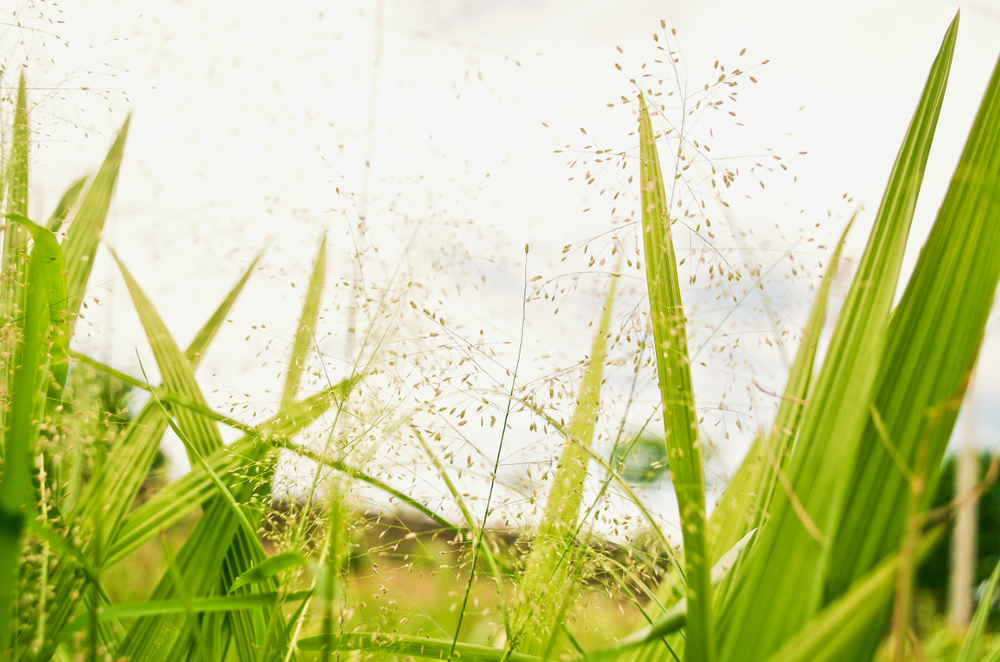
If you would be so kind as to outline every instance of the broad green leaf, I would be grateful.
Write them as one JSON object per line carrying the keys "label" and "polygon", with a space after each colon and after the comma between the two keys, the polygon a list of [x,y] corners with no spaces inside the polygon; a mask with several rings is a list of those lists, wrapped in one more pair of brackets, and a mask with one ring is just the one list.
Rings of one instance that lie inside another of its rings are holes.
{"label": "broad green leaf", "polygon": [[787,470],[788,489],[777,489],[773,495],[768,521],[745,563],[737,591],[724,610],[719,629],[721,659],[727,662],[754,662],[768,658],[788,640],[824,605],[824,580],[828,566],[840,562],[830,556],[847,493],[861,435],[868,418],[868,404],[884,344],[887,324],[908,234],[949,73],[958,25],[957,16],[946,34],[893,169],[867,245],[838,321],[823,365],[811,394]]}
{"label": "broad green leaf", "polygon": [[[837,598],[853,580],[867,572],[897,547],[904,534],[911,498],[910,475],[918,473],[918,455],[924,452],[923,471],[916,479],[933,488],[978,353],[1000,278],[1000,132],[1000,65],[998,61],[951,183],[907,287],[889,325],[886,348],[878,372],[869,411],[838,532],[826,586],[826,601]],[[922,508],[927,506],[933,489],[924,489]],[[874,631],[867,645],[870,651],[878,644]]]}
{"label": "broad green leaf", "polygon": [[66,190],[56,206],[45,227],[51,232],[56,233],[60,230],[71,210],[76,203],[80,193],[87,181],[88,177],[84,176],[76,181]]}
{"label": "broad green leaf", "polygon": [[234,590],[248,584],[259,583],[268,579],[283,571],[306,564],[306,559],[301,553],[290,551],[275,555],[256,565],[238,577],[230,589]]}
{"label": "broad green leaf", "polygon": [[691,377],[686,325],[672,236],[669,202],[666,196],[655,139],[645,99],[640,97],[639,133],[640,137],[640,177],[644,254],[659,387],[662,399],[666,443],[672,480],[677,495],[682,531],[688,612],[686,635],[685,660],[711,662],[716,658],[710,571],[711,565],[707,537],[704,472]]}
{"label": "broad green leaf", "polygon": [[34,241],[24,281],[25,307],[21,328],[23,341],[18,363],[15,367],[2,476],[0,480],[0,653],[6,655],[12,642],[11,626],[14,621],[13,603],[22,536],[26,519],[36,511],[37,495],[31,484],[32,458],[33,447],[38,435],[39,420],[45,409],[46,372],[50,362],[45,340],[51,335],[56,336],[60,333],[52,323],[52,318],[61,319],[57,307],[61,304],[60,289],[64,288],[62,252],[52,234],[17,214],[8,214],[6,218],[29,231]]}
{"label": "broad green leaf", "polygon": [[309,350],[313,342],[315,327],[318,317],[325,282],[326,264],[326,239],[325,234],[321,241],[303,304],[302,312],[291,351],[291,355],[282,393],[280,405],[283,408],[295,401],[300,385],[301,377]]}
{"label": "broad green leaf", "polygon": [[600,395],[612,311],[617,281],[615,276],[611,282],[598,329],[584,371],[583,378],[569,425],[564,429],[565,443],[553,477],[553,485],[522,576],[513,634],[518,649],[531,654],[543,654],[558,625],[557,620],[574,592],[572,571],[575,565],[576,532],[586,479],[589,454],[600,409]]}
{"label": "broad green leaf", "polygon": [[[853,584],[848,592],[818,613],[777,651],[768,658],[766,662],[829,662],[859,659],[850,656],[858,639],[864,637],[871,628],[871,622],[890,604],[895,586],[899,557],[894,554],[885,560],[874,570]],[[922,536],[917,545],[916,556],[918,560],[923,559],[943,537],[946,527],[938,526]]]}
{"label": "broad green leaf", "polygon": [[89,184],[70,222],[63,245],[68,272],[67,277],[67,288],[69,297],[66,307],[71,316],[69,321],[71,336],[79,313],[98,247],[118,175],[130,120],[130,116],[125,121],[100,168]]}

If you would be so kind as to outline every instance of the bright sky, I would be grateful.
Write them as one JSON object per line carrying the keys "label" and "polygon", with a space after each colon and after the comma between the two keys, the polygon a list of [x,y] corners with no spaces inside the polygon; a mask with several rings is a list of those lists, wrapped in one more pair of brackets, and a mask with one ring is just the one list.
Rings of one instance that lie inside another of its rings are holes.
{"label": "bright sky", "polygon": [[[766,269],[794,245],[811,271],[774,293],[786,329],[796,330],[804,318],[818,266],[859,200],[868,203],[845,253],[858,258],[893,159],[955,5],[930,1],[800,2],[585,0],[386,0],[380,20],[377,2],[319,2],[75,0],[64,5],[21,2],[16,23],[2,37],[3,51],[26,63],[39,147],[34,154],[31,213],[46,218],[65,186],[97,165],[129,110],[134,115],[106,240],[117,249],[183,346],[265,242],[264,273],[251,284],[200,375],[213,404],[274,405],[281,351],[293,332],[303,285],[320,236],[329,232],[329,282],[354,278],[352,225],[366,208],[373,241],[383,241],[380,268],[387,275],[412,239],[410,258],[487,276],[481,290],[445,295],[463,303],[466,320],[484,322],[488,339],[518,340],[524,244],[531,243],[529,277],[588,271],[562,313],[532,313],[527,332],[538,372],[571,366],[589,350],[596,298],[612,265],[590,268],[581,243],[622,224],[636,206],[632,190],[616,206],[584,183],[584,166],[566,167],[587,146],[634,151],[634,106],[619,103],[637,72],[666,75],[651,35],[673,28],[691,86],[715,81],[714,63],[751,70],[758,84],[741,83],[736,117],[713,124],[713,153],[758,159],[761,154],[780,154],[790,172],[755,172],[730,197],[732,219],[754,232],[752,254]],[[913,230],[907,272],[932,221],[1000,47],[1000,1],[964,5],[951,81]],[[79,347],[138,375],[137,350],[147,368],[154,364],[118,275],[102,253],[92,279],[97,303]],[[1000,371],[980,370],[975,393],[980,444],[990,448],[1000,441]],[[779,353],[755,339],[746,373],[775,392],[784,384]],[[706,404],[718,403],[727,391],[721,359],[694,378]],[[725,475],[759,421],[721,437],[718,472]],[[1000,362],[1000,327],[994,315],[980,364]],[[331,314],[323,351],[342,352],[344,318]],[[712,324],[728,311],[692,292],[692,308]],[[739,332],[752,332],[763,315],[741,309]],[[749,411],[745,388],[729,400],[734,411]],[[792,239],[801,234],[828,248],[810,251]],[[513,368],[513,345],[500,350],[500,363]],[[567,243],[576,247],[566,263],[558,262]],[[593,243],[607,257],[607,237]],[[10,85],[16,68],[8,64],[4,80]],[[606,172],[610,188],[625,182]]]}

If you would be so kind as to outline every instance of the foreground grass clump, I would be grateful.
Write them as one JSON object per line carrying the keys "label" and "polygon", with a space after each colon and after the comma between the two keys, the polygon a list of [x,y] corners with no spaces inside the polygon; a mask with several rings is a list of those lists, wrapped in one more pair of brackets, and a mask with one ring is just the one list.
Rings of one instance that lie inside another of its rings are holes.
{"label": "foreground grass clump", "polygon": [[[927,659],[998,659],[983,638],[990,601],[1000,582],[999,565],[969,634],[959,643],[934,634],[921,643],[912,622],[914,573],[943,537],[950,506],[931,510],[944,452],[980,348],[1000,276],[1000,64],[994,71],[947,194],[898,305],[893,307],[904,252],[949,75],[958,29],[957,17],[947,31],[906,134],[822,365],[813,364],[844,237],[837,242],[812,308],[773,427],[761,433],[710,517],[706,509],[705,446],[693,388],[698,370],[691,352],[674,233],[682,160],[664,177],[656,122],[667,110],[652,89],[639,89],[637,188],[651,353],[661,400],[666,456],[681,515],[681,553],[621,474],[629,449],[613,451],[610,464],[595,447],[619,279],[612,277],[567,423],[515,395],[514,381],[498,414],[501,447],[515,399],[561,435],[563,443],[539,525],[528,544],[495,527],[500,450],[487,468],[485,506],[458,486],[463,468],[434,445],[440,435],[403,416],[392,432],[423,459],[457,515],[451,521],[382,474],[351,429],[378,388],[381,363],[359,360],[344,378],[305,395],[303,386],[327,281],[325,240],[319,245],[294,336],[276,413],[253,426],[212,409],[193,375],[257,264],[255,259],[187,347],[182,350],[127,266],[133,257],[113,254],[162,375],[162,385],[126,375],[70,348],[130,126],[127,119],[97,173],[72,185],[44,226],[27,218],[30,135],[25,86],[21,80],[3,172],[5,219],[0,295],[3,475],[0,479],[0,655],[3,659],[254,660],[328,659],[349,654],[493,662],[534,662],[542,659],[736,661]],[[632,500],[649,525],[649,544],[624,548],[599,539],[592,524],[600,499],[614,484]],[[80,412],[110,409],[93,404],[95,372],[149,397],[138,411],[89,419]],[[182,442],[193,470],[165,485],[149,478],[168,427]],[[421,518],[424,528],[363,513],[351,496],[359,486],[379,491]],[[273,489],[281,456],[315,463],[296,501],[275,503]],[[158,575],[126,592],[108,582],[143,571],[159,545]],[[302,432],[321,421],[321,443],[303,444]],[[224,446],[220,424],[238,431],[239,439]]]}

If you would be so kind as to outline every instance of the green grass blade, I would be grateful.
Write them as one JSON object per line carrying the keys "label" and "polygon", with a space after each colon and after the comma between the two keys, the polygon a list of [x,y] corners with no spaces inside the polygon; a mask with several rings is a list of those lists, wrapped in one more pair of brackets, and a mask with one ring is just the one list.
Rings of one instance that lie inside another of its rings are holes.
{"label": "green grass blade", "polygon": [[314,333],[325,283],[326,265],[326,239],[324,234],[316,259],[305,297],[301,316],[294,340],[281,398],[280,406],[283,408],[295,400],[300,385],[301,377],[309,350],[313,343]]}
{"label": "green grass blade", "polygon": [[839,265],[842,248],[856,215],[855,214],[844,230],[836,246],[811,309],[774,422],[768,434],[758,436],[709,519],[709,539],[714,557],[730,548],[751,529],[759,527],[767,513],[770,499],[777,485],[777,467],[784,466],[797,433],[812,377],[814,359],[825,317],[829,291]]}
{"label": "green grass blade", "polygon": [[[166,486],[126,518],[107,556],[105,568],[116,563],[164,529],[180,521],[192,509],[202,504],[212,496],[214,488],[211,479],[200,465],[193,465],[191,472]],[[286,438],[298,433],[339,402],[345,387],[343,383],[279,411],[243,439],[206,457],[207,462],[218,475],[231,474],[262,441],[276,448]]]}
{"label": "green grass blade", "polygon": [[[0,362],[0,381],[6,394],[12,393],[13,366],[18,365],[21,348],[16,329],[23,312],[28,231],[18,223],[5,222],[3,234],[3,250],[0,259],[0,323],[4,331],[0,336],[0,355],[7,358]],[[29,164],[29,130],[24,76],[22,71],[19,82],[15,108],[11,147],[4,166],[4,208],[6,213],[18,214],[23,217],[27,216]],[[0,405],[0,443],[8,428],[9,394]]]}
{"label": "green grass blade", "polygon": [[[98,616],[99,620],[107,621],[146,616],[184,613],[191,611],[196,613],[225,612],[257,607],[274,605],[280,600],[287,603],[300,601],[308,597],[308,592],[303,591],[282,595],[273,592],[234,596],[215,596],[204,598],[153,600],[140,603],[111,605],[102,609]],[[92,623],[92,615],[84,614],[67,624],[56,637],[57,642],[65,641],[71,634],[85,629]]]}
{"label": "green grass blade", "polygon": [[[857,639],[864,636],[871,627],[871,622],[890,602],[894,593],[899,557],[893,554],[881,563],[876,569],[852,585],[848,592],[816,615],[775,653],[768,658],[766,662],[829,662],[859,659],[850,656]],[[923,535],[919,541],[916,550],[917,559],[923,559],[942,538],[946,530],[946,526],[940,526]]]}
{"label": "green grass blade", "polygon": [[6,654],[12,641],[13,605],[19,556],[26,519],[36,510],[37,494],[31,484],[32,451],[38,432],[38,420],[45,408],[47,384],[44,377],[50,361],[46,345],[50,333],[59,334],[52,324],[52,319],[61,319],[57,306],[61,303],[59,287],[64,271],[61,250],[52,234],[18,215],[8,214],[8,218],[32,233],[33,243],[24,281],[25,305],[22,327],[22,344],[19,363],[15,366],[11,407],[7,421],[8,429],[4,458],[3,474],[0,478],[0,653]]}
{"label": "green grass blade", "polygon": [[84,176],[78,180],[66,190],[56,206],[45,227],[50,231],[54,233],[59,231],[79,197],[79,195],[87,181],[88,177]]}
{"label": "green grass blade", "polygon": [[[885,352],[874,387],[872,407],[880,419],[870,416],[865,427],[841,522],[826,587],[826,600],[835,599],[850,584],[898,547],[903,537],[912,494],[909,475],[918,473],[918,456],[924,452],[923,472],[916,478],[926,485],[934,485],[978,353],[1000,278],[1000,121],[1000,65],[998,61],[951,183],[909,283],[891,319]],[[920,506],[926,506],[933,490],[925,490]],[[878,643],[874,633],[868,643],[871,649]]]}
{"label": "green grass blade", "polygon": [[[83,530],[87,555],[95,567],[105,567],[109,543],[116,535],[126,514],[130,511],[141,486],[156,456],[160,440],[167,426],[166,419],[154,401],[150,400],[130,424],[120,442],[112,446],[110,455],[86,485],[73,507],[69,519]],[[65,624],[79,605],[82,583],[76,565],[63,560],[53,576],[54,598],[48,623],[55,632]],[[259,254],[212,316],[197,334],[185,353],[193,368],[197,366],[248,279],[258,259]],[[47,644],[40,654],[41,660],[52,653],[52,637],[43,637]]]}
{"label": "green grass blade", "polygon": [[[617,658],[624,652],[643,646],[659,648],[662,638],[683,628],[686,622],[687,610],[686,599],[683,599],[664,612],[654,623],[635,632],[611,646],[588,653],[585,658],[590,662],[603,662]],[[741,553],[749,543],[755,531],[751,531],[731,549],[722,555],[711,571],[712,586],[718,586],[729,574],[736,563]]]}
{"label": "green grass blade", "polygon": [[831,344],[806,409],[788,471],[789,488],[774,492],[769,521],[747,559],[737,593],[725,610],[724,627],[720,626],[722,660],[728,662],[765,660],[807,622],[823,605],[824,580],[841,511],[844,506],[855,456],[868,413],[867,406],[884,344],[888,320],[911,221],[948,78],[958,25],[957,16],[946,34],[894,166],[867,245],[834,332]]}
{"label": "green grass blade", "polygon": [[600,408],[600,395],[611,317],[617,282],[616,276],[611,283],[571,418],[564,431],[565,444],[553,477],[553,485],[525,566],[513,634],[520,650],[537,655],[557,626],[556,619],[561,611],[560,606],[574,591],[571,574],[574,563],[575,539],[587,473],[589,453]]}
{"label": "green grass blade", "polygon": [[[448,640],[425,639],[421,637],[370,632],[357,632],[359,633],[323,635],[301,639],[297,646],[300,651],[320,651],[327,645],[330,650],[361,651],[402,657],[409,656],[430,659],[447,659],[452,649],[452,641]],[[473,644],[460,643],[454,647],[455,657],[465,662],[541,662],[541,657]]]}
{"label": "green grass blade", "polygon": [[[194,399],[196,403],[207,407],[207,403],[196,382],[191,364],[181,351],[153,306],[116,254],[112,252],[125,281],[162,375],[163,382],[167,389]],[[180,428],[191,442],[191,448],[201,455],[208,455],[223,445],[219,430],[214,422],[185,408],[178,408],[173,412]],[[189,453],[192,466],[196,463],[196,458]]]}
{"label": "green grass blade", "polygon": [[260,583],[285,570],[306,564],[306,558],[298,552],[290,551],[275,555],[256,565],[237,578],[232,587],[232,591],[247,584]]}
{"label": "green grass blade", "polygon": [[671,231],[671,222],[654,134],[645,100],[640,98],[639,132],[641,153],[640,176],[644,253],[659,386],[662,399],[668,460],[681,516],[688,611],[685,660],[711,662],[716,658],[710,571],[711,565],[707,537],[704,471],[690,369],[686,325]]}
{"label": "green grass blade", "polygon": [[972,622],[967,632],[956,662],[976,662],[976,654],[980,640],[988,620],[1000,581],[1000,563],[998,563],[991,574],[988,586],[981,598]]}
{"label": "green grass blade", "polygon": [[69,225],[63,247],[68,272],[67,276],[68,302],[66,307],[70,314],[70,331],[74,328],[93,265],[118,175],[130,120],[127,118],[110,149],[104,162],[90,183]]}

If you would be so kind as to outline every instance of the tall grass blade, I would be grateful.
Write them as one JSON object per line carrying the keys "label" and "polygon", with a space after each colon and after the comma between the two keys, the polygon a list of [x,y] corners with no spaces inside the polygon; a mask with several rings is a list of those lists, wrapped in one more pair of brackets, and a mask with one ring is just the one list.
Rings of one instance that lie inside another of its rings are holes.
{"label": "tall grass blade", "polygon": [[64,267],[61,250],[52,234],[18,215],[8,213],[7,218],[32,234],[33,244],[24,280],[25,304],[21,333],[23,340],[19,361],[14,370],[14,388],[8,420],[7,442],[5,447],[3,473],[0,479],[0,655],[7,657],[14,637],[11,628],[16,621],[13,607],[22,536],[28,519],[35,513],[38,496],[32,485],[32,450],[38,434],[39,420],[45,409],[46,372],[50,362],[46,344],[48,338],[59,333],[52,320],[61,320],[61,306],[64,290]]}
{"label": "tall grass blade", "polygon": [[[161,373],[166,389],[191,397],[198,404],[207,407],[207,403],[196,382],[190,361],[184,356],[149,300],[116,254],[112,251],[127,286]],[[178,425],[190,441],[192,448],[202,455],[207,455],[224,445],[216,423],[185,408],[177,408],[173,413],[177,419]],[[189,451],[189,457],[192,465],[196,464],[196,459]]]}
{"label": "tall grass blade", "polygon": [[711,564],[707,538],[704,471],[690,370],[686,325],[671,231],[671,222],[654,134],[645,100],[640,98],[639,128],[641,161],[640,178],[644,251],[659,389],[662,397],[665,434],[669,465],[679,507],[684,548],[684,562],[688,611],[686,634],[685,660],[711,662],[716,658],[710,573]]}
{"label": "tall grass blade", "polygon": [[1000,581],[1000,563],[998,563],[991,574],[987,588],[981,598],[972,622],[967,632],[958,656],[955,662],[976,662],[976,654],[980,639],[983,633],[993,607],[994,601]]}
{"label": "tall grass blade", "polygon": [[90,182],[70,222],[63,245],[68,272],[67,283],[69,298],[66,308],[71,312],[70,331],[74,328],[91,272],[117,179],[130,121],[128,117],[124,123],[97,173]]}
{"label": "tall grass blade", "polygon": [[863,256],[834,331],[831,344],[809,401],[788,470],[788,488],[775,491],[768,522],[747,560],[738,590],[727,606],[720,626],[721,658],[727,662],[753,662],[767,658],[795,634],[822,607],[825,571],[831,562],[830,553],[843,507],[861,434],[868,417],[868,403],[884,343],[886,328],[910,225],[947,82],[958,26],[957,15],[945,37],[896,161]]}
{"label": "tall grass blade", "polygon": [[610,323],[617,281],[614,276],[604,305],[602,316],[585,369],[581,386],[569,424],[564,430],[565,444],[553,478],[553,486],[548,497],[544,513],[527,559],[523,575],[514,636],[522,642],[520,650],[536,654],[553,633],[561,605],[573,592],[571,572],[575,566],[576,532],[586,479],[589,453],[600,408],[600,396]]}
{"label": "tall grass blade", "polygon": [[[73,525],[81,527],[88,559],[96,567],[105,566],[109,543],[115,538],[125,516],[130,511],[142,484],[156,456],[160,440],[167,426],[162,410],[151,398],[130,424],[121,440],[112,446],[110,455],[86,484],[79,498],[74,502],[68,518]],[[57,567],[53,578],[54,598],[47,622],[55,632],[64,625],[79,605],[83,580],[76,565],[64,558]],[[258,255],[212,316],[197,334],[184,355],[195,369],[246,283],[261,255]],[[51,637],[43,637],[47,644],[38,655],[39,659],[47,659],[53,652]]]}
{"label": "tall grass blade", "polygon": [[294,401],[300,385],[301,377],[309,350],[313,343],[314,332],[319,313],[326,272],[326,239],[324,235],[320,244],[307,290],[299,323],[294,340],[281,398],[280,406],[284,408]]}
{"label": "tall grass blade", "polygon": [[[868,571],[900,544],[911,505],[911,480],[933,487],[979,351],[1000,277],[1000,109],[1000,65],[998,61],[951,183],[907,287],[889,325],[886,348],[874,387],[871,411],[865,427],[840,524],[826,586],[826,601],[837,598],[851,582]],[[924,489],[923,504],[915,504],[918,511],[926,508],[933,489]],[[875,633],[869,640],[870,651],[878,644]],[[924,452],[923,471],[917,458]]]}
{"label": "tall grass blade", "polygon": [[837,271],[844,242],[855,219],[856,213],[845,228],[833,253],[811,309],[776,416],[769,433],[758,435],[746,456],[709,519],[709,542],[714,557],[731,547],[750,530],[760,527],[769,509],[770,500],[778,484],[778,469],[784,467],[796,437],[812,379],[814,359],[825,317],[830,288]]}
{"label": "tall grass blade", "polygon": [[69,214],[76,203],[83,188],[87,181],[88,177],[84,176],[79,179],[66,190],[56,206],[45,227],[51,232],[56,233],[61,229]]}
{"label": "tall grass blade", "polygon": [[[5,357],[0,364],[0,451],[3,447],[3,437],[8,428],[7,415],[13,388],[13,373],[20,360],[21,342],[19,335],[19,321],[23,313],[28,231],[19,224],[12,221],[5,221],[3,235],[3,250],[0,256],[0,334],[0,356]],[[6,213],[27,217],[30,135],[28,122],[24,72],[19,79],[12,132],[11,150],[4,166],[4,209]]]}

